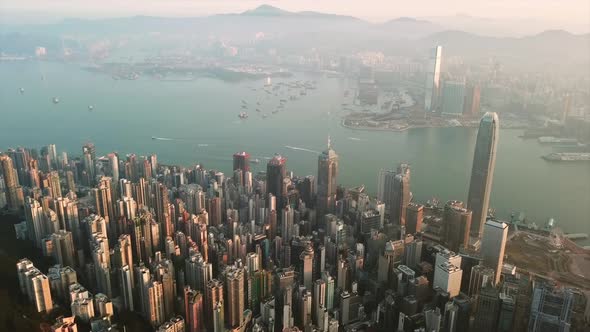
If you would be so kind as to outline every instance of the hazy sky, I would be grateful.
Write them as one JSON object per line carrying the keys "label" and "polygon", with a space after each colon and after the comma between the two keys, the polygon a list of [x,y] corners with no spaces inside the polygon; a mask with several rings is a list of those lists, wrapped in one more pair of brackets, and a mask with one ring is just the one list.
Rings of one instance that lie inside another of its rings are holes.
{"label": "hazy sky", "polygon": [[402,0],[269,0],[265,1],[245,0],[0,0],[0,17],[6,18],[19,12],[26,11],[35,16],[56,18],[69,17],[93,17],[139,15],[186,16],[196,16],[219,13],[240,12],[265,3],[293,11],[310,10],[350,15],[376,21],[405,16],[415,17],[448,16],[460,13],[479,17],[500,18],[525,18],[558,23],[590,26],[590,0],[584,0]]}

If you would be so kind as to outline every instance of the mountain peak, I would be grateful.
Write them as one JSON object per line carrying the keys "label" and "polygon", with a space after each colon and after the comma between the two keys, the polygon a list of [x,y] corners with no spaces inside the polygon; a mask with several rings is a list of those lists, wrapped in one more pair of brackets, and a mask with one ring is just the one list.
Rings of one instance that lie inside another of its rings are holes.
{"label": "mountain peak", "polygon": [[254,9],[246,11],[241,14],[245,15],[249,15],[270,16],[279,16],[283,15],[292,14],[291,13],[282,9],[266,4],[262,4]]}

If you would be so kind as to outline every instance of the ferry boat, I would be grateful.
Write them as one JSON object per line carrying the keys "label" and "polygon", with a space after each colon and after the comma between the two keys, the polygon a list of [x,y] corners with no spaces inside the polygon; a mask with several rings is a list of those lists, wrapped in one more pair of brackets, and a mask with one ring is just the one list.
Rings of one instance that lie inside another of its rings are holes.
{"label": "ferry boat", "polygon": [[562,152],[560,153],[551,153],[542,157],[544,159],[548,161],[590,161],[590,152],[586,153],[586,152],[579,153],[569,152]]}
{"label": "ferry boat", "polygon": [[571,138],[561,138],[550,136],[543,136],[538,138],[538,142],[542,144],[576,144],[578,143],[577,139]]}

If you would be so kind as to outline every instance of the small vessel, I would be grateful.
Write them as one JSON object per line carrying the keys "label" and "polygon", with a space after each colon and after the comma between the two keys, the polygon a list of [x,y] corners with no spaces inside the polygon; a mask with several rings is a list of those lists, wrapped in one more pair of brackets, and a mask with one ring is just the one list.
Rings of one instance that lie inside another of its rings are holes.
{"label": "small vessel", "polygon": [[256,158],[256,159],[249,160],[251,161],[249,162],[256,164],[260,163],[260,160]]}
{"label": "small vessel", "polygon": [[25,89],[21,87],[19,90],[21,94],[23,94],[25,90],[23,90]]}
{"label": "small vessel", "polygon": [[268,117],[268,114],[263,114],[262,117],[264,119]]}
{"label": "small vessel", "polygon": [[246,119],[248,118],[248,114],[245,112],[240,112],[239,114],[239,118],[242,119]]}
{"label": "small vessel", "polygon": [[245,109],[247,108],[247,105],[242,105],[242,108]]}
{"label": "small vessel", "polygon": [[153,136],[151,138],[152,140],[156,140],[157,138]]}
{"label": "small vessel", "polygon": [[279,112],[279,110],[276,110],[272,111],[272,114],[275,114]]}
{"label": "small vessel", "polygon": [[246,104],[248,103],[244,100],[242,100],[243,105],[244,104]]}
{"label": "small vessel", "polygon": [[272,85],[270,76],[268,76],[266,80],[265,86],[270,86]]}
{"label": "small vessel", "polygon": [[261,112],[261,110],[257,108],[256,111],[257,112]]}
{"label": "small vessel", "polygon": [[88,108],[89,111],[91,111],[95,108],[94,107],[93,105],[89,105]]}
{"label": "small vessel", "polygon": [[55,104],[59,103],[59,99],[56,97],[53,98],[53,103]]}

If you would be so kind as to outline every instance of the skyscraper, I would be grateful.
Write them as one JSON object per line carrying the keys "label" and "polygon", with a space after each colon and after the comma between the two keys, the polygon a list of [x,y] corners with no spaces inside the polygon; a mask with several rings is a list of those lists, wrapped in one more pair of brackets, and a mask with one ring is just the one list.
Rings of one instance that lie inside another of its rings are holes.
{"label": "skyscraper", "polygon": [[[203,309],[205,321],[208,330],[214,330],[216,322],[213,318],[216,310],[220,311],[222,323],[223,321],[223,300],[224,302],[223,286],[222,282],[216,279],[213,279],[207,283],[205,292],[204,311]],[[221,309],[218,308],[220,305]]]}
{"label": "skyscraper", "polygon": [[447,247],[453,251],[458,252],[461,247],[469,245],[469,234],[472,217],[472,211],[463,208],[463,203],[459,201],[450,201],[445,204],[443,215],[443,238]]}
{"label": "skyscraper", "polygon": [[414,234],[418,232],[421,232],[422,228],[422,224],[424,217],[424,206],[420,204],[410,203],[406,209],[406,234]]}
{"label": "skyscraper", "polygon": [[464,103],[463,104],[463,117],[472,118],[478,116],[480,109],[480,102],[481,90],[479,84],[468,83],[466,86]]}
{"label": "skyscraper", "polygon": [[307,290],[312,290],[313,278],[313,269],[314,251],[310,243],[308,243],[304,251],[301,253],[300,258],[302,262],[302,268],[303,284]]}
{"label": "skyscraper", "polygon": [[339,158],[335,151],[331,148],[331,140],[328,138],[328,146],[326,150],[322,152],[318,158],[317,198],[317,214],[318,220],[322,221],[326,213],[334,213],[335,205],[337,185],[336,180],[338,173],[338,162]]}
{"label": "skyscraper", "polygon": [[508,225],[502,222],[492,220],[488,220],[485,224],[485,229],[481,247],[481,251],[483,258],[483,265],[494,270],[495,274],[493,285],[497,285],[500,280],[507,238],[508,230]]}
{"label": "skyscraper", "polygon": [[238,327],[243,322],[243,315],[245,307],[244,294],[244,274],[242,268],[230,267],[226,275],[227,301],[227,321],[230,328]]}
{"label": "skyscraper", "polygon": [[424,108],[426,112],[431,112],[436,106],[437,101],[440,90],[440,70],[442,54],[442,46],[438,46],[431,50],[427,64],[426,71],[425,94]]}
{"label": "skyscraper", "polygon": [[238,152],[233,155],[233,169],[234,171],[239,169],[243,171],[244,172],[250,171],[250,154],[249,154],[245,152]]}
{"label": "skyscraper", "polygon": [[410,187],[410,168],[408,164],[403,163],[398,166],[397,172],[394,178],[393,185],[392,202],[389,207],[390,211],[390,222],[394,224],[394,225],[405,226],[406,222],[406,210],[411,198]]}
{"label": "skyscraper", "polygon": [[113,183],[117,184],[119,181],[119,160],[117,154],[113,153],[111,153],[107,155],[109,168],[108,172],[112,179]]}
{"label": "skyscraper", "polygon": [[571,322],[573,313],[574,299],[574,295],[571,289],[562,288],[549,284],[540,283],[536,285],[533,292],[528,330],[532,332],[553,331],[569,331],[571,327]]}
{"label": "skyscraper", "polygon": [[462,114],[464,109],[465,95],[465,80],[460,80],[458,81],[445,81],[443,85],[442,92],[441,109],[442,113],[449,114],[453,114],[457,115]]}
{"label": "skyscraper", "polygon": [[283,188],[283,181],[286,176],[286,158],[282,156],[277,154],[268,162],[267,166],[266,183],[267,193],[272,193],[277,199],[279,209],[283,206],[284,197],[286,194],[286,188]]}
{"label": "skyscraper", "polygon": [[22,197],[22,188],[20,188],[18,180],[17,173],[14,167],[13,160],[7,155],[0,155],[0,166],[4,180],[7,196],[7,205],[9,209],[17,209],[21,207],[24,202],[20,202],[19,195],[19,187]]}
{"label": "skyscraper", "polygon": [[486,220],[492,183],[495,164],[499,129],[499,122],[497,114],[492,112],[487,112],[481,119],[476,142],[468,197],[467,208],[473,211],[472,222],[470,230],[472,236],[476,236],[481,237],[483,230],[483,226]]}

